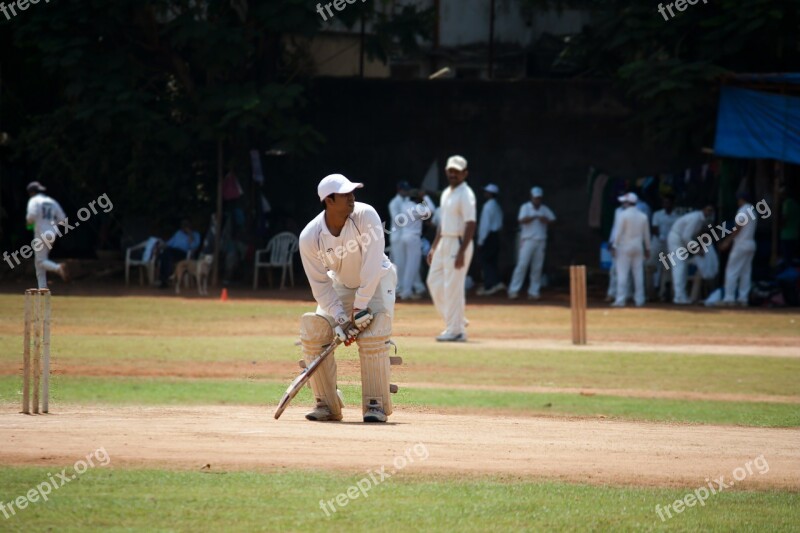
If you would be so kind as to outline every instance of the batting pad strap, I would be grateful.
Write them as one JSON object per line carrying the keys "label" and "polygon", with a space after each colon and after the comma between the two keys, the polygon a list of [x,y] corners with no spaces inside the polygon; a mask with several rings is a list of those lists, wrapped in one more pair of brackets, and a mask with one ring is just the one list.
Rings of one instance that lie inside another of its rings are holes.
{"label": "batting pad strap", "polygon": [[[315,360],[333,340],[333,330],[327,320],[320,316],[313,313],[306,313],[301,319],[300,335],[303,354],[307,365]],[[312,390],[317,404],[323,404],[328,407],[333,415],[341,415],[341,407],[336,389],[337,369],[334,355],[332,352],[318,368],[309,381]]]}
{"label": "batting pad strap", "polygon": [[369,408],[378,408],[388,416],[392,413],[392,402],[390,394],[390,347],[388,343],[391,332],[391,319],[386,313],[377,313],[368,328],[358,338],[362,386],[362,409],[365,414]]}

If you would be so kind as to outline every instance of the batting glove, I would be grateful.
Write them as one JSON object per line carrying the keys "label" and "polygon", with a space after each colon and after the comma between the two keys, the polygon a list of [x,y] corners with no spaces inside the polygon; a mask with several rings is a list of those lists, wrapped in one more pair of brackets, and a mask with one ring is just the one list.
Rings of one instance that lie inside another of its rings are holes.
{"label": "batting glove", "polygon": [[353,324],[355,328],[357,328],[359,332],[364,331],[369,325],[374,318],[368,308],[364,310],[355,310]]}

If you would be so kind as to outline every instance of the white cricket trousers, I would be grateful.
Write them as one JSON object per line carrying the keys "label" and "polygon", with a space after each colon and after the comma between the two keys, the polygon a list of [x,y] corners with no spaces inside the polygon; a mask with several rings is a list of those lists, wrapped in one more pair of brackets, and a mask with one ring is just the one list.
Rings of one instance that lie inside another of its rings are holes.
{"label": "white cricket trousers", "polygon": [[35,271],[39,290],[48,288],[47,281],[47,272],[54,272],[58,271],[60,265],[50,260],[49,259],[49,248],[45,245],[38,251],[34,248],[35,260]]}
{"label": "white cricket trousers", "polygon": [[445,334],[452,335],[465,334],[465,282],[474,251],[474,246],[471,242],[464,253],[464,264],[460,269],[455,269],[455,259],[460,246],[460,238],[456,237],[442,236],[434,253],[432,263],[427,278],[428,288],[436,309],[443,319],[446,325]]}
{"label": "white cricket trousers", "polygon": [[535,297],[540,295],[541,277],[542,269],[545,257],[546,243],[546,239],[523,239],[520,243],[519,255],[508,292],[510,294],[517,294],[521,290],[524,280],[529,268],[530,268],[530,276],[528,294]]}
{"label": "white cricket trousers", "polygon": [[615,260],[617,286],[615,303],[619,305],[624,305],[628,291],[628,286],[629,274],[632,274],[634,283],[634,301],[637,306],[644,305],[645,301],[644,272],[644,252],[641,245],[637,245],[616,248],[616,262]]}
{"label": "white cricket trousers", "polygon": [[415,281],[419,277],[419,273],[421,262],[421,235],[411,234],[404,234],[397,245],[402,249],[397,259],[403,262],[397,265],[399,282],[398,285],[398,295],[404,299],[409,298],[416,287]]}
{"label": "white cricket trousers", "polygon": [[746,240],[741,242],[735,240],[729,256],[725,274],[724,301],[731,303],[735,302],[738,287],[738,302],[744,304],[748,303],[748,299],[751,286],[751,275],[752,261],[754,257],[756,249],[756,244],[754,240]]}
{"label": "white cricket trousers", "polygon": [[[677,304],[683,304],[690,303],[686,291],[688,268],[688,258],[683,261],[677,257],[676,250],[684,246],[684,244],[678,234],[674,232],[670,232],[668,239],[668,248],[672,256],[667,262],[671,269],[673,282],[674,297],[673,302]],[[676,261],[674,266],[672,260]]]}

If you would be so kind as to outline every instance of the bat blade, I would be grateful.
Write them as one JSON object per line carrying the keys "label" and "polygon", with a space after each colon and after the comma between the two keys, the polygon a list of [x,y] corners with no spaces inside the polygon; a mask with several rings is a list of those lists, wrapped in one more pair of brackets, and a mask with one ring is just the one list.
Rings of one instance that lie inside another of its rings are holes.
{"label": "bat blade", "polygon": [[291,382],[279,403],[274,415],[275,420],[279,419],[282,414],[288,406],[291,401],[299,392],[305,384],[309,381],[313,374],[328,355],[333,352],[336,347],[342,342],[337,338],[323,353],[312,362]]}

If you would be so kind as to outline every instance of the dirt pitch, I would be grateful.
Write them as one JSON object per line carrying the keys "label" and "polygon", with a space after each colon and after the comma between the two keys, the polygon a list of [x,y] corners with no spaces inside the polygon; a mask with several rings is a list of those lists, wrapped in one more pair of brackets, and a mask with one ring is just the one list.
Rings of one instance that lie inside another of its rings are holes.
{"label": "dirt pitch", "polygon": [[385,466],[388,473],[397,469],[394,461],[416,443],[423,442],[430,455],[403,468],[403,475],[450,477],[496,475],[513,479],[547,479],[596,484],[699,487],[706,484],[705,478],[732,480],[732,472],[763,454],[769,465],[769,471],[761,475],[755,465],[739,486],[745,489],[800,489],[800,430],[645,423],[592,419],[449,414],[402,409],[393,415],[388,425],[361,424],[358,410],[347,409],[344,423],[311,423],[303,420],[304,407],[290,407],[279,421],[272,419],[272,407],[216,406],[212,407],[70,407],[51,415],[23,416],[6,404],[0,413],[0,464],[65,466],[104,446],[114,467],[137,467],[221,470],[325,469],[359,474]]}

